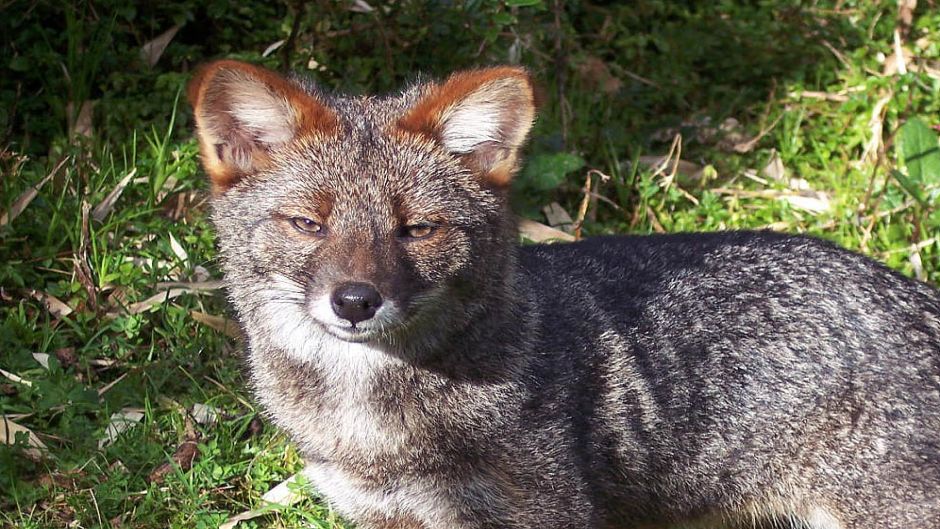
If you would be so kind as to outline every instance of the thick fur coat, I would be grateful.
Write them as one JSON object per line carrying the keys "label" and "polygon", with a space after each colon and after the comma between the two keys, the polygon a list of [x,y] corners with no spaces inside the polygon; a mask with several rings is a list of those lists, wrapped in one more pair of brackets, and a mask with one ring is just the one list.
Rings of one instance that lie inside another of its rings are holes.
{"label": "thick fur coat", "polygon": [[483,529],[488,528],[796,527],[817,529],[940,528],[940,295],[935,289],[819,239],[760,232],[598,238],[572,244],[519,247],[506,193],[535,113],[531,81],[520,68],[493,68],[464,72],[387,97],[333,97],[304,82],[240,62],[220,61],[203,67],[189,86],[204,163],[214,186],[213,214],[230,298],[248,337],[248,357],[256,395],[276,424],[288,431],[309,462],[307,476],[340,512],[363,528]]}

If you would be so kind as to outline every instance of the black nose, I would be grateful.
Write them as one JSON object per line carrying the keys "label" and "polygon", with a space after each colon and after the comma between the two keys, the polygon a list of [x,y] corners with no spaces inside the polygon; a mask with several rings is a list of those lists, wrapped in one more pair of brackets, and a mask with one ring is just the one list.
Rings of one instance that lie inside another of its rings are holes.
{"label": "black nose", "polygon": [[364,283],[345,283],[338,286],[331,295],[331,302],[333,310],[338,317],[348,320],[354,325],[359,322],[367,320],[373,317],[383,301],[379,292],[371,285]]}

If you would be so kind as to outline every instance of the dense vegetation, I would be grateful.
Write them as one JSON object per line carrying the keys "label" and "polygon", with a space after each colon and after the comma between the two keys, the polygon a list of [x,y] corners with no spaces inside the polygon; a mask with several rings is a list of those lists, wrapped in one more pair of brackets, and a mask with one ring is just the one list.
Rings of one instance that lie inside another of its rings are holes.
{"label": "dense vegetation", "polygon": [[[542,111],[513,198],[521,215],[583,234],[757,228],[812,233],[860,250],[910,275],[940,284],[940,11],[935,1],[763,0],[597,2],[548,0],[229,2],[218,0],[59,2],[10,0],[2,3],[0,70],[0,389],[0,527],[217,527],[234,513],[264,505],[260,496],[303,466],[297,452],[262,417],[247,392],[238,353],[238,330],[227,318],[210,227],[206,220],[206,192],[182,88],[196,63],[225,56],[305,73],[329,89],[358,93],[389,92],[421,75],[442,76],[457,68],[506,62],[528,65],[544,89]],[[288,487],[304,499],[243,523],[239,527],[339,527],[343,524],[301,481]],[[554,203],[548,220],[541,209]]]}

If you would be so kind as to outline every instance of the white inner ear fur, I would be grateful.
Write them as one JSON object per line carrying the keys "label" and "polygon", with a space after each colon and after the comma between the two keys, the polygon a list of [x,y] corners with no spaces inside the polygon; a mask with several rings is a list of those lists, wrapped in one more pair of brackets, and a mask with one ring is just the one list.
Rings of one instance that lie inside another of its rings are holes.
{"label": "white inner ear fur", "polygon": [[534,117],[532,111],[527,109],[526,94],[517,79],[500,79],[485,84],[443,112],[441,118],[441,141],[450,152],[457,154],[469,154],[485,143],[495,143],[504,148],[515,148],[521,144]]}
{"label": "white inner ear fur", "polygon": [[296,115],[290,103],[283,97],[271,91],[265,84],[252,79],[244,79],[230,84],[230,98],[231,106],[228,112],[235,121],[245,128],[257,142],[270,145],[283,143],[292,139],[296,130]]}

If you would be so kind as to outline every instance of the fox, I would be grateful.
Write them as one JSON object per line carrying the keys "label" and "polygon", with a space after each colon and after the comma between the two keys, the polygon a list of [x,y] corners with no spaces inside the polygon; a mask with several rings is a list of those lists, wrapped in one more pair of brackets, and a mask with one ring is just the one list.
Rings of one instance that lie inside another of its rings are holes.
{"label": "fox", "polygon": [[239,61],[219,60],[198,68],[188,88],[203,165],[211,183],[212,218],[229,301],[245,333],[251,389],[272,422],[287,433],[305,458],[307,479],[339,514],[365,529],[707,528],[896,529],[940,527],[940,290],[817,237],[762,231],[601,236],[570,243],[521,245],[508,195],[536,115],[537,91],[530,72],[514,65],[462,70],[440,80],[420,80],[388,96],[344,95],[323,90],[310,80]]}

